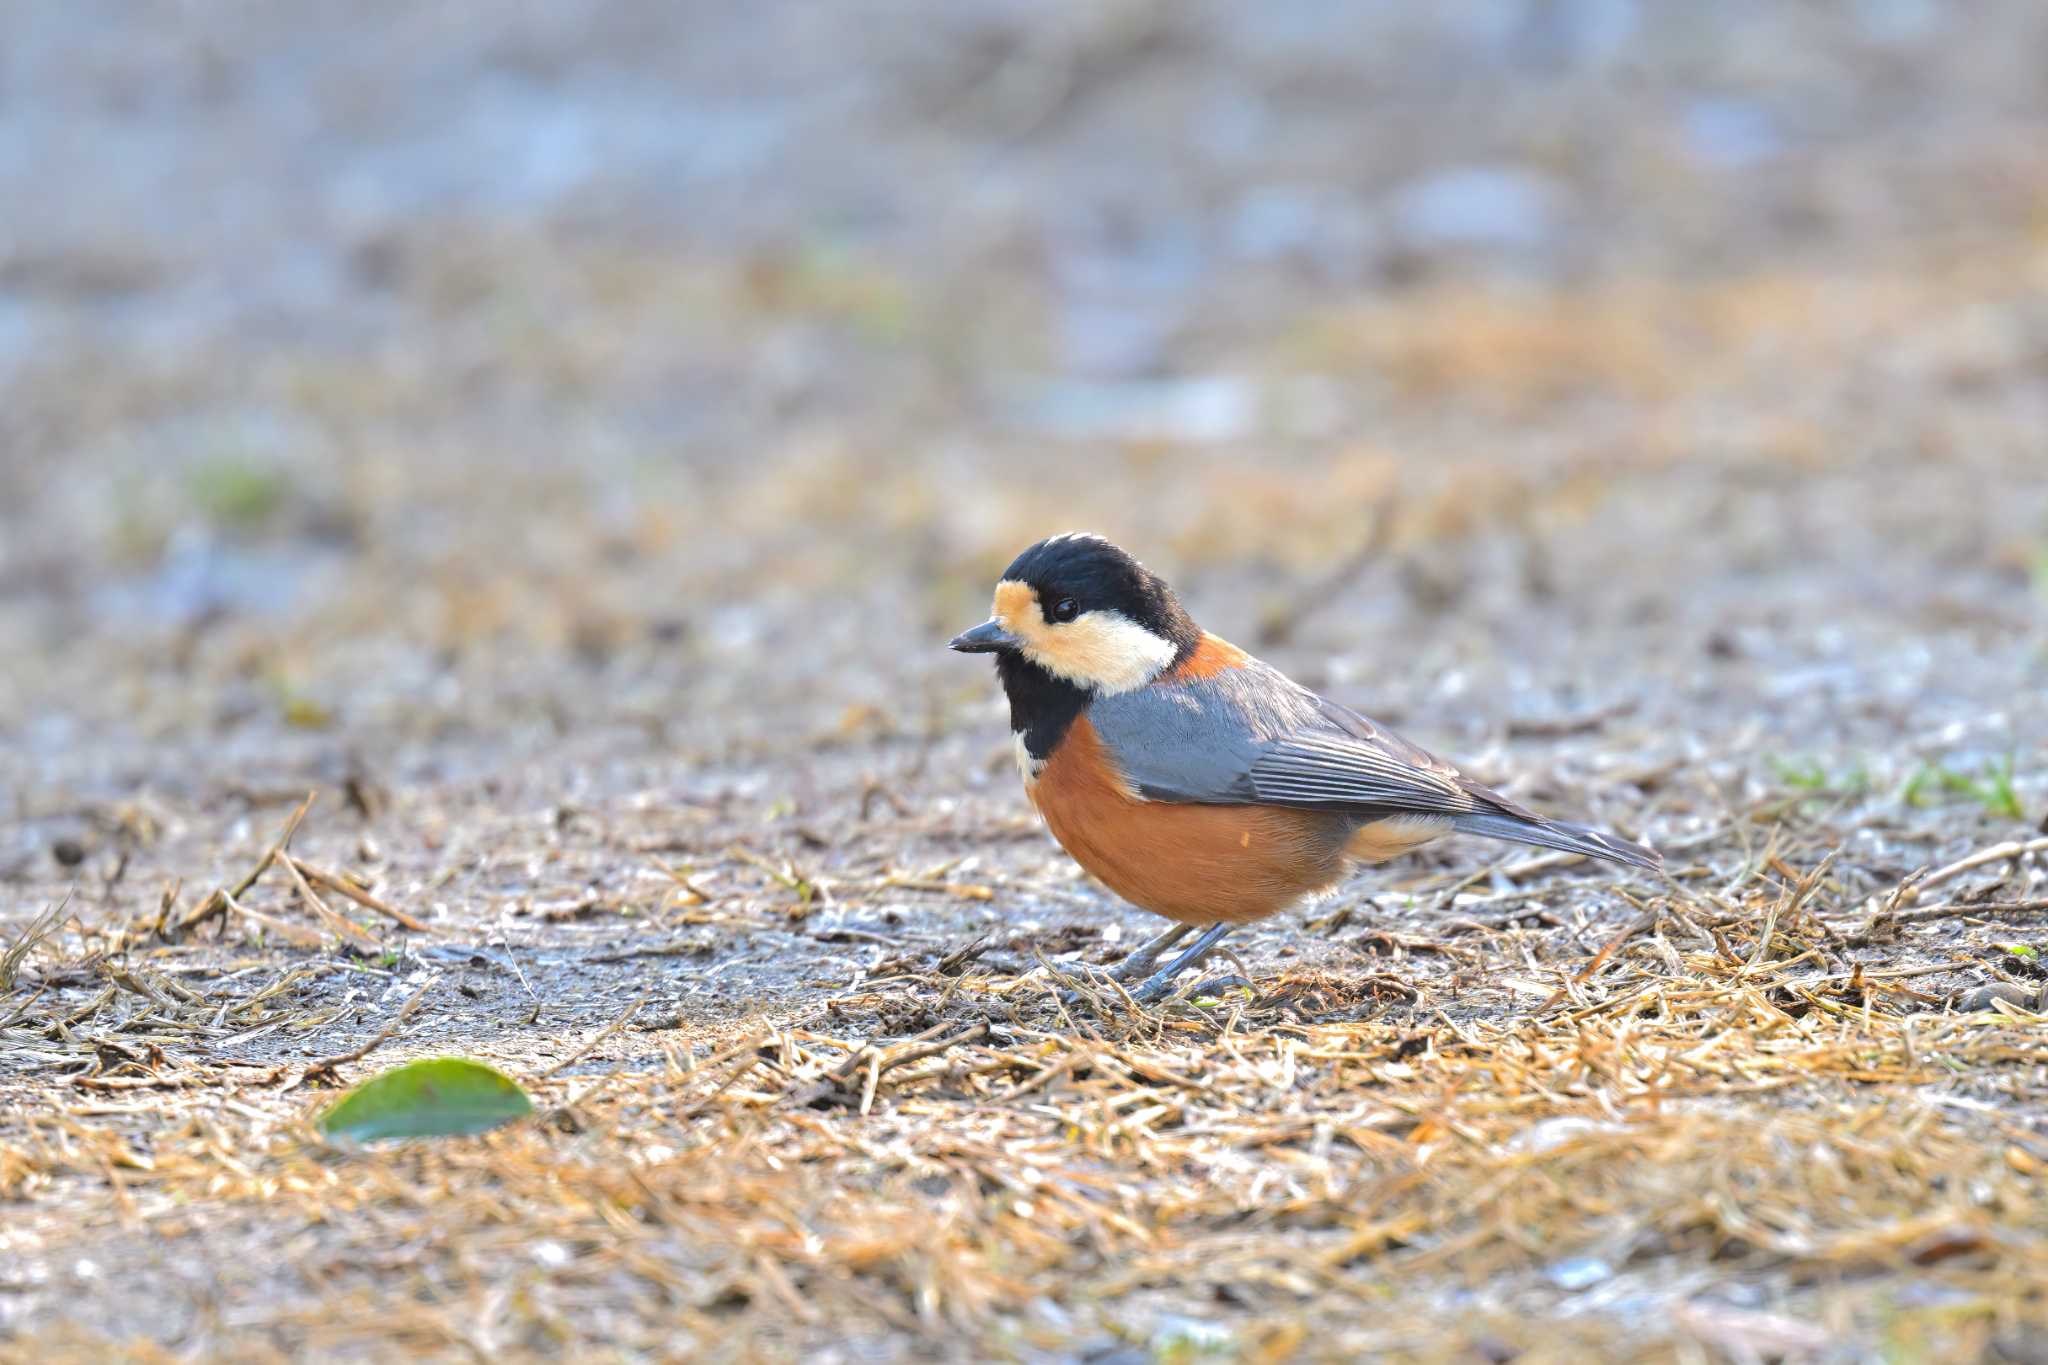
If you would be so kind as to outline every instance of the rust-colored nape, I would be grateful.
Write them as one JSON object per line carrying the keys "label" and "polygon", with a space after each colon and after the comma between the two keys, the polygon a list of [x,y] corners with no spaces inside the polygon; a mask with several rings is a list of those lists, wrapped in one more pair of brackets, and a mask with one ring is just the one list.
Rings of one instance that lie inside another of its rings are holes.
{"label": "rust-colored nape", "polygon": [[1244,666],[1250,657],[1247,652],[1213,634],[1205,632],[1200,642],[1190,656],[1168,674],[1165,681],[1186,682],[1206,680],[1222,672]]}

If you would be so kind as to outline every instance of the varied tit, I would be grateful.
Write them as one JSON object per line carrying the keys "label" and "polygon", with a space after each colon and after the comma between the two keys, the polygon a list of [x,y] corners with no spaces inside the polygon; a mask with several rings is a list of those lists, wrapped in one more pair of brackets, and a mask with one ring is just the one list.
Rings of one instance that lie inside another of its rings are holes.
{"label": "varied tit", "polygon": [[[1164,581],[1101,536],[1070,534],[1039,541],[1019,555],[996,586],[992,619],[950,641],[954,651],[995,654],[1027,794],[1064,850],[1118,895],[1177,924],[1129,956],[1112,975],[1126,981],[1144,977],[1134,997],[1157,1000],[1178,974],[1199,963],[1233,927],[1267,917],[1340,882],[1355,865],[1381,863],[1455,831],[1564,850],[1645,869],[1661,866],[1655,851],[1619,837],[1536,815],[1364,717],[1305,689],[1265,663],[1197,626]],[[1155,973],[1159,957],[1199,927],[1196,942]]]}

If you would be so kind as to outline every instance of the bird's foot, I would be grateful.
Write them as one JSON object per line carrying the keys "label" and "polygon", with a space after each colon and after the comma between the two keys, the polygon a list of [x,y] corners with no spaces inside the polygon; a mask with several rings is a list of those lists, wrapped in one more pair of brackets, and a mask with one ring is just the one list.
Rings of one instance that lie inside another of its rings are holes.
{"label": "bird's foot", "polygon": [[1061,1002],[1069,1007],[1083,1003],[1092,1003],[1100,996],[1130,995],[1132,983],[1145,981],[1154,964],[1150,962],[1142,963],[1135,970],[1129,968],[1133,958],[1127,958],[1111,967],[1085,963],[1065,964],[1057,969],[1057,978],[1068,986],[1060,992]]}
{"label": "bird's foot", "polygon": [[1175,925],[1137,947],[1105,974],[1119,983],[1145,979],[1153,973],[1161,957],[1194,930],[1192,925]]}
{"label": "bird's foot", "polygon": [[[1171,995],[1174,981],[1183,973],[1203,962],[1216,948],[1231,926],[1220,924],[1206,929],[1194,943],[1165,966],[1145,976],[1128,994],[1133,1001],[1143,1004],[1152,1003]],[[1174,945],[1188,930],[1184,927],[1163,935],[1134,953],[1116,968],[1100,974],[1121,988],[1129,980],[1150,969],[1165,949]],[[1216,979],[1215,987],[1220,990],[1230,984],[1249,984],[1240,976]],[[1079,1003],[1083,997],[1079,991],[1063,994],[1063,1003]]]}
{"label": "bird's foot", "polygon": [[[1192,926],[1176,925],[1142,944],[1112,966],[1104,967],[1091,964],[1075,964],[1063,973],[1068,980],[1083,979],[1098,990],[1108,986],[1123,987],[1132,982],[1146,980],[1154,971],[1160,957],[1193,930]],[[1085,996],[1079,988],[1062,991],[1062,1002],[1070,1006],[1081,1002]]]}
{"label": "bird's foot", "polygon": [[1258,989],[1252,981],[1240,974],[1234,972],[1206,978],[1175,993],[1179,997],[1198,1004],[1218,1003],[1217,998],[1227,991],[1240,990],[1256,994]]}

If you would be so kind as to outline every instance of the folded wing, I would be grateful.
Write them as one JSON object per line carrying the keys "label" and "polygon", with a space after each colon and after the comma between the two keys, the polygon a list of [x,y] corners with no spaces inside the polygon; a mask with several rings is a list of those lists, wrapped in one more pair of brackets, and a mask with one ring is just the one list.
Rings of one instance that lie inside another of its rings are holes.
{"label": "folded wing", "polygon": [[1318,697],[1263,663],[1255,661],[1198,680],[1160,683],[1095,701],[1088,716],[1137,794],[1152,800],[1205,804],[1263,804],[1342,813],[1365,822],[1403,816],[1442,817],[1448,828],[1650,868],[1660,865],[1654,851],[1586,827],[1547,819],[1462,776],[1450,765],[1351,710]]}

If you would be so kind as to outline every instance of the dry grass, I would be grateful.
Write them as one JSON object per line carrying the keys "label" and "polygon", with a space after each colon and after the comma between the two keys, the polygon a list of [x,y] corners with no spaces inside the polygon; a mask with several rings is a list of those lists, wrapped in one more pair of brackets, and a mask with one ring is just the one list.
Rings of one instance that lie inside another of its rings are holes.
{"label": "dry grass", "polygon": [[[919,1347],[958,1359],[1132,1348],[1170,1360],[1217,1350],[1238,1358],[1823,1358],[1852,1341],[1905,1358],[2015,1353],[2048,1322],[2048,1142],[2038,1125],[2048,1046],[2033,981],[1972,1013],[1954,1012],[1956,989],[2042,901],[1911,904],[1940,874],[1863,897],[1811,848],[1715,867],[1737,830],[1676,858],[1674,879],[1586,939],[1558,921],[1576,891],[1557,859],[1523,859],[1506,895],[1442,877],[1406,915],[1343,909],[1310,925],[1337,961],[1266,974],[1261,989],[1146,1012],[1066,1010],[1042,967],[982,973],[975,950],[902,956],[805,1005],[756,1009],[723,1030],[637,1019],[645,994],[602,1027],[537,1050],[556,1062],[525,1067],[545,1118],[476,1140],[340,1153],[309,1129],[325,1080],[356,1078],[409,1051],[406,1021],[431,975],[365,1046],[301,1065],[261,1059],[261,1037],[324,1031],[307,980],[363,970],[341,955],[225,962],[213,944],[146,945],[193,928],[173,914],[83,956],[37,953],[0,1034],[10,1119],[0,1145],[10,1295],[39,1302],[68,1282],[116,1291],[110,1322],[45,1315],[8,1348],[19,1359],[101,1358],[135,1333],[171,1329],[201,1356],[612,1353],[751,1359]],[[261,925],[299,921],[344,942],[377,926],[328,924],[304,880],[275,873],[303,805],[227,904],[271,898]],[[1947,874],[1951,884],[2028,865],[2038,839]],[[791,865],[751,856],[764,890],[801,882]],[[897,877],[972,898],[980,885]]]}
{"label": "dry grass", "polygon": [[[144,789],[109,796],[81,739],[74,789],[30,783],[0,1039],[0,1356],[25,1359],[543,1356],[1355,1359],[2025,1359],[2042,1329],[2048,1074],[2035,959],[2044,843],[1975,799],[1914,774],[2017,749],[2019,804],[2040,810],[2038,662],[2024,644],[2031,450],[1943,437],[1946,408],[1912,409],[1927,457],[1859,454],[1890,418],[1858,408],[1854,378],[1821,390],[1843,453],[1760,441],[1685,459],[1612,455],[1630,436],[1710,425],[1717,396],[1675,389],[1579,452],[1493,430],[1504,452],[1429,459],[1453,438],[1253,467],[1232,451],[1053,450],[1029,479],[991,490],[976,460],[890,466],[868,446],[804,447],[698,487],[666,483],[622,524],[591,511],[601,481],[503,475],[506,500],[559,513],[499,572],[494,518],[460,515],[480,477],[368,460],[344,502],[378,540],[324,612],[50,654],[40,691],[148,757]],[[1668,886],[1592,880],[1551,855],[1490,864],[1474,845],[1366,880],[1320,917],[1281,925],[1246,946],[1261,991],[1152,1012],[1064,1010],[1038,961],[1102,960],[1139,923],[1069,875],[1016,796],[987,681],[932,646],[974,614],[1018,538],[1078,520],[1058,495],[1086,482],[1092,522],[1190,569],[1203,618],[1250,642],[1263,621],[1282,662],[1546,808],[1648,834],[1672,856]],[[531,1084],[547,1118],[477,1140],[338,1154],[308,1128],[333,1091],[403,1057],[455,1051],[490,1059]],[[1502,353],[1534,377],[1629,341],[1568,312],[1539,317],[1557,345]],[[69,917],[41,938],[56,832],[84,842]],[[1984,305],[1976,281],[1916,317]],[[956,534],[940,509],[968,507],[983,524]]]}

